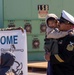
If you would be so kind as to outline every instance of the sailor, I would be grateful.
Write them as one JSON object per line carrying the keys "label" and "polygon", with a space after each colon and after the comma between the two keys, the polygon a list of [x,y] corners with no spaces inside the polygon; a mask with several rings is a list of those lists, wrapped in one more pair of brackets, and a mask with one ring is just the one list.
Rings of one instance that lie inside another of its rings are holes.
{"label": "sailor", "polygon": [[56,55],[54,55],[50,57],[50,61],[52,65],[53,75],[74,75],[74,17],[70,14],[64,10],[63,10],[61,14],[61,16],[59,20],[59,30],[62,31],[68,31],[68,35],[67,35],[64,37],[59,39],[58,42],[58,54]]}

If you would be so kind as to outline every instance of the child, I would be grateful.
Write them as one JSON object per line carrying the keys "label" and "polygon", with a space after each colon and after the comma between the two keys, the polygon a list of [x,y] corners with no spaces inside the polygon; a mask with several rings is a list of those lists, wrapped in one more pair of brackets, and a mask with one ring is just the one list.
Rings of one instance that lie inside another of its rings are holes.
{"label": "child", "polygon": [[59,31],[58,26],[59,21],[58,23],[58,17],[54,14],[48,14],[46,17],[46,21],[45,19],[46,23],[46,28],[47,26],[46,31],[46,36],[44,41],[45,41],[44,45],[45,53],[45,58],[48,62],[48,64],[47,75],[52,75],[51,72],[52,74],[51,70],[50,61],[50,55],[53,55],[58,54],[58,43],[57,39],[61,38],[69,34],[67,33],[69,32],[65,32]]}
{"label": "child", "polygon": [[[59,29],[57,27],[58,27],[58,17],[55,14],[49,14],[46,16],[46,27],[48,28],[46,29],[45,45],[44,45],[45,51],[47,55],[48,52],[51,52],[51,54],[53,55],[53,54],[57,54],[58,53],[58,49],[57,49],[58,47],[55,46],[54,49],[50,49],[51,48],[51,46],[53,43],[57,43],[57,40],[55,40],[61,38],[65,36],[68,35],[68,32],[65,32],[65,31],[59,31]],[[54,44],[58,46],[57,44]],[[55,50],[54,50],[55,49]],[[53,50],[53,51],[52,51]]]}

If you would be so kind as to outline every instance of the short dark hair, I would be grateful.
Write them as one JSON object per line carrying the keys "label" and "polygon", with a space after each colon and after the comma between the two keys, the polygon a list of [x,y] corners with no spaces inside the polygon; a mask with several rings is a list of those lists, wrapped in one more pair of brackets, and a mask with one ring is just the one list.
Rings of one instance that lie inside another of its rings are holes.
{"label": "short dark hair", "polygon": [[52,20],[56,20],[57,21],[55,18],[51,17],[47,19],[47,24],[49,20],[52,21]]}

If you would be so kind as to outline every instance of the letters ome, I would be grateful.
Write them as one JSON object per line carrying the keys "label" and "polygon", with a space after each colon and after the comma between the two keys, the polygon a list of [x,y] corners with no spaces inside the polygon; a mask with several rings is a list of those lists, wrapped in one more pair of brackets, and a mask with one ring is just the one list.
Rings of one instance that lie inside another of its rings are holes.
{"label": "letters ome", "polygon": [[1,36],[0,39],[0,44],[4,45],[5,44],[18,44],[18,35],[13,35],[9,36]]}

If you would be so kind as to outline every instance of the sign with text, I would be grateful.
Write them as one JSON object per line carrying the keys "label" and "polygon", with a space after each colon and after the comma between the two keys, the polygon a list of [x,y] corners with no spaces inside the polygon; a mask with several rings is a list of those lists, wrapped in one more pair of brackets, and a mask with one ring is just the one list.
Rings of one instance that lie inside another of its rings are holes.
{"label": "sign with text", "polygon": [[[7,53],[12,53],[14,55],[15,59],[15,62],[14,60],[13,65],[8,64],[10,63],[8,62],[13,63],[9,61],[12,61],[12,59],[9,60],[7,59],[11,57],[9,57],[5,58],[5,59],[7,63],[6,65],[10,65],[10,67],[11,68],[7,70],[6,75],[27,75],[27,38],[25,29],[23,33],[21,30],[10,30],[6,31],[0,31],[0,49],[1,55]],[[4,66],[3,64],[2,66]]]}

